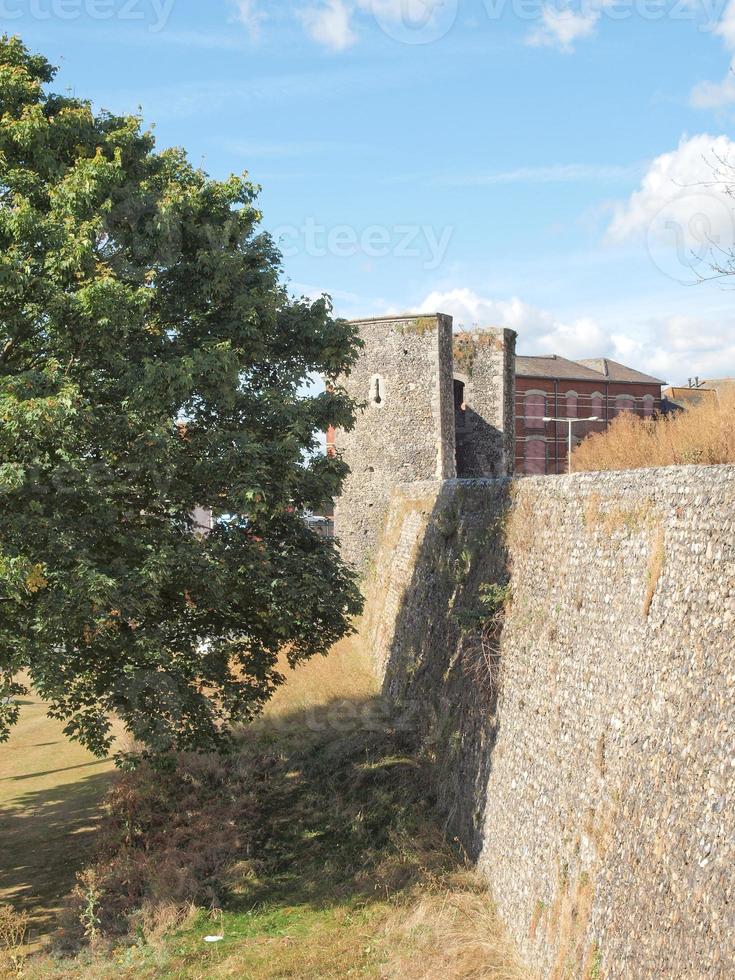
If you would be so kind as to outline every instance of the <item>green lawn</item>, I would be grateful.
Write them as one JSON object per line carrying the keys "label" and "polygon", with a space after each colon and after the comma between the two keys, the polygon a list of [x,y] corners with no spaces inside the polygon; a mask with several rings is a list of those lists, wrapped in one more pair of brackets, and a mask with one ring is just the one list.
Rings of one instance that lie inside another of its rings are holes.
{"label": "green lawn", "polygon": [[31,939],[38,939],[52,926],[64,895],[73,887],[76,873],[87,859],[101,798],[108,786],[113,768],[112,761],[98,761],[82,747],[66,740],[60,723],[47,718],[43,703],[32,694],[23,702],[21,718],[8,743],[0,747],[0,902],[9,902],[32,915]]}

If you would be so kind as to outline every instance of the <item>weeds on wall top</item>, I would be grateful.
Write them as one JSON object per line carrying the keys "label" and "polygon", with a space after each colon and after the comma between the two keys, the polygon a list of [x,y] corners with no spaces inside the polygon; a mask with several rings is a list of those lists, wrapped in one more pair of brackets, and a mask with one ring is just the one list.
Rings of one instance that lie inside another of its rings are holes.
{"label": "weeds on wall top", "polygon": [[420,316],[411,320],[405,330],[405,332],[419,335],[423,335],[432,331],[436,328],[437,322],[436,316]]}
{"label": "weeds on wall top", "polygon": [[454,335],[453,342],[453,353],[455,370],[468,376],[472,375],[475,361],[479,350],[483,348],[493,348],[501,351],[503,343],[495,334],[487,331],[477,333],[461,332]]}

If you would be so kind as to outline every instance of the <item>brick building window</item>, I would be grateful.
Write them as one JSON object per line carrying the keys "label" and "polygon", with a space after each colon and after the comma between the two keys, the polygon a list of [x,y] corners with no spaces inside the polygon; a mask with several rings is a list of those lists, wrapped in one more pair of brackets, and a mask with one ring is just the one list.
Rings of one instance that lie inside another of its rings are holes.
{"label": "brick building window", "polygon": [[525,442],[524,455],[524,468],[527,475],[545,475],[547,470],[547,445],[544,439],[537,438],[535,439],[529,439]]}
{"label": "brick building window", "polygon": [[526,428],[539,429],[545,428],[545,424],[543,420],[546,415],[546,397],[544,393],[540,392],[528,392],[525,397],[524,404],[524,418]]}
{"label": "brick building window", "polygon": [[619,395],[616,399],[616,414],[620,415],[625,412],[636,412],[636,407],[635,398],[627,395]]}
{"label": "brick building window", "polygon": [[566,394],[566,418],[578,418],[578,407],[579,401],[578,394],[574,391],[568,391]]}
{"label": "brick building window", "polygon": [[604,409],[604,399],[602,393],[596,392],[591,395],[590,402],[590,415],[604,420],[605,416]]}
{"label": "brick building window", "polygon": [[650,418],[653,416],[655,407],[655,398],[651,395],[646,395],[643,399],[643,410],[644,418]]}

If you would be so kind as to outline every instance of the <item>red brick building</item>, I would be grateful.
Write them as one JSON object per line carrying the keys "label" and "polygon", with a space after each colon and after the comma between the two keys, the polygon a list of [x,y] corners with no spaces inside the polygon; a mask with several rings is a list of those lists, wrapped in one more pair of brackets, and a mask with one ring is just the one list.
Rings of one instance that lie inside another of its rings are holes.
{"label": "red brick building", "polygon": [[568,418],[598,417],[601,421],[593,423],[579,423],[573,426],[575,444],[590,433],[604,430],[611,420],[623,411],[631,411],[643,418],[653,418],[661,409],[662,381],[606,358],[572,361],[556,355],[542,356],[518,356],[516,362],[516,474],[554,474],[567,472],[568,425],[557,422],[544,422],[545,417]]}

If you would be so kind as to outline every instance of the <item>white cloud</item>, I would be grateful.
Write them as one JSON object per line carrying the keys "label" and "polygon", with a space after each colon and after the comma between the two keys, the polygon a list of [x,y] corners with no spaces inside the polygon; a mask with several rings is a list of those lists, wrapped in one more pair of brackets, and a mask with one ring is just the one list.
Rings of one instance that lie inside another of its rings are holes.
{"label": "white cloud", "polygon": [[[296,13],[309,36],[322,45],[336,51],[343,51],[358,42],[361,26],[369,19],[389,37],[409,43],[426,43],[444,35],[455,22],[458,10],[458,0],[318,0]],[[565,53],[573,51],[576,43],[594,35],[603,9],[616,0],[584,0],[578,12],[570,8],[564,0],[560,0],[561,5],[551,2],[542,3],[540,22],[526,39],[531,46],[552,46]],[[243,0],[247,4],[254,0]]]}
{"label": "white cloud", "polygon": [[667,317],[654,318],[644,325],[645,332],[637,350],[631,354],[645,370],[674,384],[685,384],[688,378],[696,376],[712,379],[726,376],[735,377],[735,316],[695,315],[674,314]]}
{"label": "white cloud", "polygon": [[655,265],[666,263],[665,272],[680,280],[670,262],[692,272],[696,263],[711,263],[723,258],[735,243],[735,203],[730,194],[735,180],[735,143],[723,135],[717,137],[701,134],[690,138],[683,137],[676,150],[663,154],[652,161],[639,187],[627,201],[617,206],[608,231],[608,238],[615,243],[637,238],[645,240]]}
{"label": "white cloud", "polygon": [[319,43],[335,51],[344,50],[357,42],[357,36],[351,24],[353,8],[343,0],[327,0],[318,6],[310,7],[301,12],[300,16],[306,30],[310,37]]}
{"label": "white cloud", "polygon": [[725,9],[721,20],[714,30],[715,34],[723,38],[725,45],[731,50],[735,50],[735,0],[731,0]]}
{"label": "white cloud", "polygon": [[420,39],[420,35],[439,22],[445,21],[443,34],[454,21],[456,0],[320,0],[297,13],[308,34],[314,40],[332,50],[341,51],[353,46],[359,39],[358,23],[369,18],[391,38],[403,38],[403,32],[407,32],[408,38]]}
{"label": "white cloud", "polygon": [[576,42],[591,37],[595,32],[600,16],[600,9],[591,9],[589,4],[585,10],[578,13],[567,7],[558,7],[545,3],[542,8],[540,25],[529,34],[526,42],[533,46],[552,46],[565,53],[572,53]]}
{"label": "white cloud", "polygon": [[[642,168],[638,165],[628,166],[584,164],[554,164],[554,165],[534,167],[521,167],[514,170],[471,175],[454,174],[432,178],[427,182],[434,186],[488,186],[500,184],[531,183],[543,184],[587,181],[602,182],[626,179],[637,176]],[[410,177],[411,182],[416,182],[417,177]]]}
{"label": "white cloud", "polygon": [[[672,383],[682,384],[690,377],[710,378],[735,375],[735,314],[713,311],[700,314],[680,313],[642,317],[639,304],[633,301],[611,318],[592,315],[564,318],[515,297],[506,300],[485,297],[468,288],[455,289],[431,292],[416,308],[416,312],[443,312],[454,316],[455,326],[466,328],[496,326],[510,327],[519,333],[518,350],[521,354],[558,354],[574,360],[594,356],[606,356]],[[395,307],[385,312],[398,312]]]}
{"label": "white cloud", "polygon": [[733,69],[731,66],[731,73],[720,82],[711,82],[707,81],[699,83],[694,87],[691,97],[691,103],[695,108],[710,109],[717,109],[735,102],[735,77],[732,73]]}
{"label": "white cloud", "polygon": [[[721,108],[735,102],[735,58],[732,58],[728,72],[720,82],[704,81],[695,86],[691,95],[691,104],[697,108]],[[727,49],[735,54],[735,0],[729,0],[721,19],[711,32],[722,38]]]}
{"label": "white cloud", "polygon": [[362,10],[373,15],[376,19],[420,26],[435,18],[440,11],[440,8],[446,4],[448,0],[356,0],[357,6]]}
{"label": "white cloud", "polygon": [[447,291],[435,291],[429,294],[419,306],[418,312],[443,312],[454,316],[455,326],[467,329],[494,325],[508,327],[518,332],[521,352],[530,353],[556,353],[573,358],[600,354],[608,342],[608,337],[594,318],[586,317],[565,321],[556,317],[550,312],[533,306],[516,297],[501,300],[484,297],[467,288],[458,288]]}
{"label": "white cloud", "polygon": [[252,39],[256,39],[260,35],[261,25],[265,17],[259,6],[259,0],[235,0],[236,13],[234,19],[245,27]]}

